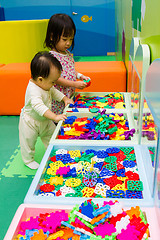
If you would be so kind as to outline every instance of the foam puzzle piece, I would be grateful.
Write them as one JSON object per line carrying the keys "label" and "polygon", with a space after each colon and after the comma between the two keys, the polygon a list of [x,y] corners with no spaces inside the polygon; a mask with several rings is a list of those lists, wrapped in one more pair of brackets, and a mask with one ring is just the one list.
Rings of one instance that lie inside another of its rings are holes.
{"label": "foam puzzle piece", "polygon": [[[17,176],[20,178],[26,178],[29,176],[34,176],[37,170],[32,170],[25,166],[22,160],[20,149],[20,146],[17,147],[17,148],[11,156],[9,161],[7,162],[5,167],[1,170],[0,174],[3,176],[8,177],[12,177]],[[35,161],[40,162],[45,152],[45,148],[43,144],[39,138],[36,145],[36,146]]]}

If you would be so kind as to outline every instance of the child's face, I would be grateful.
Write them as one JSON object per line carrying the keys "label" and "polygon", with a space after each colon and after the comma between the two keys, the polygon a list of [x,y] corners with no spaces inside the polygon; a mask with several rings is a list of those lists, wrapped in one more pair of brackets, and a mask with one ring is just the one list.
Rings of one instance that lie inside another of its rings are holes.
{"label": "child's face", "polygon": [[43,90],[48,91],[49,91],[51,87],[53,87],[55,83],[58,79],[60,77],[61,73],[56,67],[51,67],[49,76],[46,78],[44,78],[40,77],[38,81],[39,88],[40,86]]}
{"label": "child's face", "polygon": [[58,51],[63,54],[65,53],[65,51],[71,47],[74,37],[74,33],[72,36],[68,36],[66,37],[62,35],[61,36],[59,41],[56,45],[56,47],[57,51]]}

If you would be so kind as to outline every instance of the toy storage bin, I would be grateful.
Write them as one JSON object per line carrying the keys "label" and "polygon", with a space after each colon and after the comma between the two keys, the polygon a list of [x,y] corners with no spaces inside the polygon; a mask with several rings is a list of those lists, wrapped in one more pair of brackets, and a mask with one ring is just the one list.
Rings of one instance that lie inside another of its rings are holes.
{"label": "toy storage bin", "polygon": [[58,205],[48,205],[30,204],[21,204],[18,208],[15,214],[7,232],[4,238],[4,240],[13,240],[17,239],[16,236],[17,235],[19,230],[20,230],[20,225],[22,221],[25,221],[31,217],[35,217],[41,213],[43,214],[58,211],[64,210],[68,213],[71,211],[72,207],[73,206],[69,206],[65,205],[66,206]]}
{"label": "toy storage bin", "polygon": [[[77,142],[73,141],[71,146],[68,142],[59,143],[55,142],[54,144],[50,144],[44,156],[30,187],[24,200],[25,203],[53,204],[65,204],[69,205],[75,203],[80,203],[89,198],[84,197],[61,197],[53,196],[53,194],[47,194],[47,196],[41,195],[39,193],[40,186],[43,185],[47,167],[48,167],[48,161],[50,156],[54,150],[63,149],[68,150],[66,151],[75,150],[85,151],[88,149],[94,149],[95,151],[104,150],[108,148],[113,148],[113,146],[105,145],[107,144],[92,145],[90,141],[87,142],[80,145]],[[133,198],[109,198],[111,197],[105,198],[98,198],[92,197],[95,203],[101,203],[105,200],[113,200],[117,199],[122,202],[126,206],[136,205],[143,206],[153,206],[153,201],[152,192],[153,186],[154,172],[152,167],[149,153],[147,147],[142,148],[138,145],[128,145],[125,147],[133,147],[135,153],[138,171],[140,179],[143,183],[143,199]],[[144,171],[145,168],[144,163],[144,156],[145,158],[145,164],[148,168],[147,167],[148,172]],[[116,147],[119,147],[118,142]]]}
{"label": "toy storage bin", "polygon": [[[15,240],[15,238],[17,234],[20,229],[20,226],[21,222],[27,220],[28,218],[36,216],[40,214],[40,213],[44,213],[42,214],[53,212],[59,210],[65,210],[66,212],[70,212],[73,206],[69,206],[65,205],[66,206],[56,205],[58,206],[52,205],[47,205],[29,204],[21,204],[17,210],[14,217],[6,234],[4,238],[4,240]],[[142,212],[146,215],[147,222],[149,223],[149,229],[150,237],[149,239],[155,240],[159,240],[159,237],[160,235],[158,222],[156,214],[156,210],[153,206],[153,208],[147,208],[141,207]],[[127,210],[125,207],[124,210]]]}
{"label": "toy storage bin", "polygon": [[[125,111],[129,110],[131,105],[130,100],[130,93],[122,92],[119,93],[119,94],[121,94],[123,98],[124,102],[124,107],[114,108],[116,107],[110,108],[105,108],[106,110],[106,112],[114,111],[117,112]],[[118,93],[119,92],[75,92],[75,93],[72,97],[72,98],[74,101],[76,97],[80,95],[80,97],[90,97],[88,98],[93,97],[103,97],[109,94],[111,94],[115,95],[117,93],[118,95]],[[75,108],[80,112],[88,112],[89,110],[85,104],[85,107],[77,107],[68,105],[66,109],[65,110],[65,111],[69,111],[73,110],[73,112]],[[86,102],[84,101],[86,104],[87,102],[86,100]],[[96,105],[93,106],[96,107]]]}
{"label": "toy storage bin", "polygon": [[[86,140],[82,140],[76,139],[76,142],[77,140],[79,145],[84,144],[84,142],[91,141],[91,143],[94,145],[101,144],[103,145],[105,141],[105,144],[115,145],[119,144],[120,145],[126,144],[124,145],[129,145],[137,143],[138,136],[136,130],[135,132],[131,138],[131,140]],[[52,144],[56,141],[60,143],[66,142],[66,140],[71,146],[74,140],[70,139],[58,139],[58,136],[60,133],[63,122],[61,121],[60,121],[57,126],[54,132],[50,141],[51,145]],[[84,118],[82,117],[92,118],[96,116],[97,114],[95,113],[85,112],[76,112],[74,113],[70,112],[66,112],[66,116],[68,117],[72,116],[76,116],[78,118]],[[120,112],[125,116],[128,121],[129,125],[129,130],[133,129],[137,130],[135,128],[135,124],[132,117],[131,111],[126,111],[128,112]],[[112,113],[115,114],[116,112]],[[118,111],[117,114],[119,114]]]}

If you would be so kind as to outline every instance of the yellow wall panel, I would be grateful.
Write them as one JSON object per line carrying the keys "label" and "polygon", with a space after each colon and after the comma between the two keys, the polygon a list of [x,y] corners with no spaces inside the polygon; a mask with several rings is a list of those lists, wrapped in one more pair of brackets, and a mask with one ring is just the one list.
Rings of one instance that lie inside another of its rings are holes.
{"label": "yellow wall panel", "polygon": [[48,22],[49,21],[45,19],[43,20],[35,20],[13,21],[6,21],[0,22],[0,63],[6,64],[9,63],[30,62],[34,55],[39,51],[45,50],[43,46],[43,45],[45,38]]}

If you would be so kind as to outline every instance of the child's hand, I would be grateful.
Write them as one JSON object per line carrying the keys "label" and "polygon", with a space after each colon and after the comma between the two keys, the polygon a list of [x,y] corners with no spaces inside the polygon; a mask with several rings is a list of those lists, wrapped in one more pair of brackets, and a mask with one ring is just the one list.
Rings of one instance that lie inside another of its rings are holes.
{"label": "child's hand", "polygon": [[75,88],[79,89],[83,89],[88,85],[83,81],[76,81],[74,82],[75,84]]}
{"label": "child's hand", "polygon": [[86,80],[90,79],[90,78],[82,74],[79,79],[84,80]]}
{"label": "child's hand", "polygon": [[66,106],[69,104],[74,104],[74,101],[73,100],[68,98],[64,103],[65,103],[65,107]]}
{"label": "child's hand", "polygon": [[59,114],[61,115],[56,115],[54,121],[57,123],[61,120],[65,121],[67,118],[68,117],[64,114]]}
{"label": "child's hand", "polygon": [[65,107],[69,104],[74,104],[74,101],[71,99],[65,96],[63,99],[64,103],[65,103]]}

